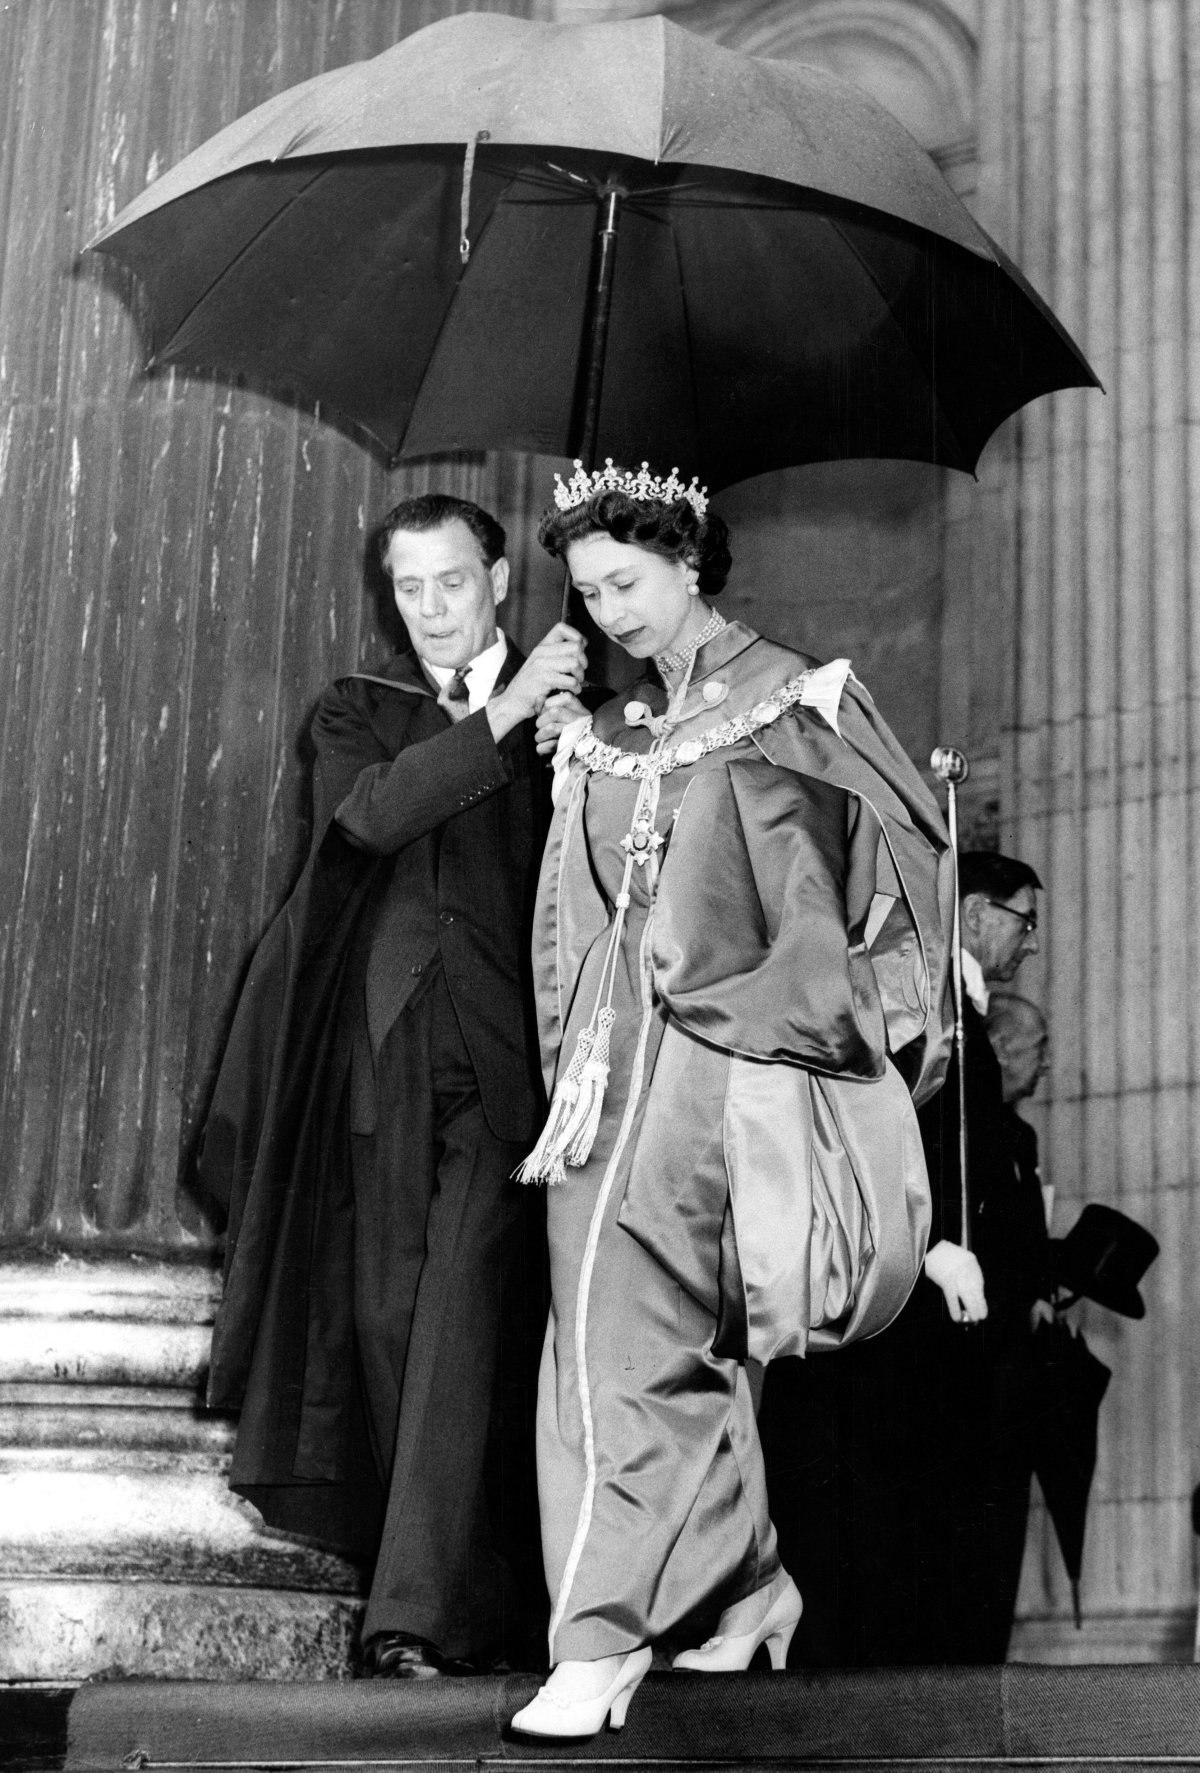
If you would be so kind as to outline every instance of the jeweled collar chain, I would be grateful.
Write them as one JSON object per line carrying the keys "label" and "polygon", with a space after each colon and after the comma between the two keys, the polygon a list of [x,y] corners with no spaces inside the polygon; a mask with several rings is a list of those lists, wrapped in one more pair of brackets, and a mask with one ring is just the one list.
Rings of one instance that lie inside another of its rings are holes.
{"label": "jeweled collar chain", "polygon": [[654,655],[654,662],[660,673],[665,677],[666,673],[682,670],[693,660],[697,652],[727,626],[726,618],[714,607],[700,632],[685,646],[675,651]]}
{"label": "jeweled collar chain", "polygon": [[581,763],[589,774],[603,774],[643,782],[655,780],[679,768],[694,764],[711,751],[740,742],[779,719],[784,713],[805,702],[818,671],[811,669],[784,684],[754,705],[749,711],[715,725],[700,736],[673,746],[665,746],[666,730],[645,753],[628,752],[599,740],[589,720],[570,748],[570,755]]}

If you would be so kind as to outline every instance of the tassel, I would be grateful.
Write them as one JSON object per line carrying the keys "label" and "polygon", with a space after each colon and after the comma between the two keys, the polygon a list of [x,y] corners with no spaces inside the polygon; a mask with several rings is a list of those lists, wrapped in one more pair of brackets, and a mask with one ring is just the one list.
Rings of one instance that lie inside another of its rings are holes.
{"label": "tassel", "polygon": [[594,1046],[581,1074],[578,1097],[564,1131],[565,1162],[572,1167],[580,1167],[588,1161],[598,1130],[609,1076],[610,1033],[616,1017],[611,1008],[605,1007],[600,1013]]}
{"label": "tassel", "polygon": [[518,1181],[527,1184],[543,1183],[552,1185],[564,1181],[563,1154],[566,1148],[566,1132],[580,1093],[580,1081],[590,1057],[596,1036],[593,1028],[587,1027],[580,1033],[572,1060],[554,1090],[546,1123],[532,1151],[514,1173]]}

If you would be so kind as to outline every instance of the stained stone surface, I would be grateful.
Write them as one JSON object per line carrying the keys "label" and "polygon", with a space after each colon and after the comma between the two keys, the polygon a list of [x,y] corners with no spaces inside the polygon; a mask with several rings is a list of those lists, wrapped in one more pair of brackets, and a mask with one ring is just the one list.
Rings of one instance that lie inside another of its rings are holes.
{"label": "stained stone surface", "polygon": [[351,1643],[361,1614],[362,1572],[320,1547],[271,1532],[254,1509],[226,1487],[234,1420],[203,1408],[203,1388],[219,1280],[211,1268],[169,1263],[63,1260],[0,1262],[0,1681],[73,1681],[105,1672],[208,1678],[341,1678],[349,1673]]}
{"label": "stained stone surface", "polygon": [[217,1680],[321,1680],[350,1678],[352,1647],[363,1607],[350,1598],[259,1589],[150,1582],[0,1581],[0,1641],[7,1679],[68,1681],[129,1676]]}

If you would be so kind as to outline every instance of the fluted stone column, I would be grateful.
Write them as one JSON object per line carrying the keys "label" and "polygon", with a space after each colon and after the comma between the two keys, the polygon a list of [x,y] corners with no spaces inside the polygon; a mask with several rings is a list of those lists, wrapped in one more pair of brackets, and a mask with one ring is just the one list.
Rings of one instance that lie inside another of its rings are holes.
{"label": "fluted stone column", "polygon": [[[1034,863],[1046,884],[1041,956],[1018,983],[1048,1009],[1055,1058],[1039,1121],[1046,1178],[1056,1187],[1055,1229],[1062,1233],[1085,1200],[1109,1201],[1150,1226],[1164,1250],[1143,1287],[1149,1312],[1140,1324],[1094,1308],[1085,1319],[1089,1344],[1111,1367],[1085,1563],[1082,1653],[1187,1654],[1196,1595],[1189,1497],[1195,1478],[1198,1231],[1194,1201],[1200,1167],[1198,986],[1200,601],[1197,597],[1200,241],[1192,198],[1200,168],[1200,10],[1188,0],[991,0],[981,10],[981,219],[1028,274],[1087,352],[1108,393],[1073,392],[1034,404],[1011,425],[985,458],[982,546],[1013,648],[994,665],[1007,676],[1001,771],[1001,845]],[[1048,1535],[1025,1569],[1023,1645],[1032,1653],[1062,1631],[1068,1600],[1056,1549]]]}
{"label": "fluted stone column", "polygon": [[336,1558],[264,1530],[255,1511],[230,1493],[225,1483],[233,1421],[201,1408],[200,1393],[218,1288],[217,1276],[202,1268],[157,1262],[83,1261],[63,1257],[0,1264],[0,1681],[71,1681],[102,1673],[145,1673],[182,1678],[326,1677],[349,1670],[351,1641],[361,1613],[356,1570]]}

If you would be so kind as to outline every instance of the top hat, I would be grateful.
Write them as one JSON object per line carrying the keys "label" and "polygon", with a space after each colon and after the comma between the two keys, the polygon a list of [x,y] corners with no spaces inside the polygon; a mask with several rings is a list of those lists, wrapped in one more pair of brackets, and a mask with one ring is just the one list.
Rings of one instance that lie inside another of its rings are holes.
{"label": "top hat", "polygon": [[1096,1203],[1086,1204],[1074,1226],[1056,1245],[1054,1266],[1058,1283],[1070,1289],[1076,1297],[1083,1296],[1131,1318],[1143,1318],[1146,1309],[1136,1284],[1159,1253],[1159,1242],[1139,1223],[1112,1207]]}

